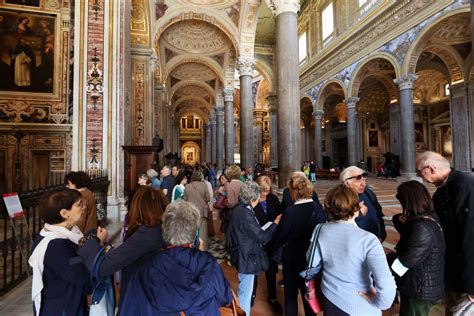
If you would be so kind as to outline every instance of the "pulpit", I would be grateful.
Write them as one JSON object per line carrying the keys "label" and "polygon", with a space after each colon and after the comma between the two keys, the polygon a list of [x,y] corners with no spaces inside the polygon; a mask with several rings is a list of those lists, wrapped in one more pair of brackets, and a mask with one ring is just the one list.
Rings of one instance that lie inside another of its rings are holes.
{"label": "pulpit", "polygon": [[[122,146],[125,153],[125,164],[126,168],[125,173],[125,194],[127,195],[136,188],[139,175],[145,173],[149,169],[154,169],[159,168],[158,154],[163,148],[159,146]],[[159,173],[159,170],[156,171]]]}

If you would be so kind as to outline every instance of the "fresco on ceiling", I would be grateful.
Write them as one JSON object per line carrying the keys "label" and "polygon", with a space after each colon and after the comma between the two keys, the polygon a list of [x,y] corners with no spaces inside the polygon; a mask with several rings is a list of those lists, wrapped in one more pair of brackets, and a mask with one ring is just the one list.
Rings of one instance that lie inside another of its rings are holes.
{"label": "fresco on ceiling", "polygon": [[22,92],[29,92],[52,93],[54,85],[54,65],[55,29],[56,17],[52,15],[15,11],[0,10],[0,90],[11,92],[15,91]]}

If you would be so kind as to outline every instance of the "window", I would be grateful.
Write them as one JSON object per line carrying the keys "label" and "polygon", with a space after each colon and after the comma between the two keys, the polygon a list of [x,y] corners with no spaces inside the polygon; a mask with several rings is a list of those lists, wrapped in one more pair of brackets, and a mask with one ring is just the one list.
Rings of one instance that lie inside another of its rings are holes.
{"label": "window", "polygon": [[299,37],[298,41],[299,51],[299,61],[300,63],[306,59],[307,55],[307,33],[305,32]]}
{"label": "window", "polygon": [[361,7],[369,0],[358,0],[359,6],[360,7]]}
{"label": "window", "polygon": [[358,0],[359,9],[358,10],[360,16],[359,19],[370,11],[384,1],[376,0]]}
{"label": "window", "polygon": [[322,12],[322,34],[323,44],[329,40],[333,38],[332,37],[334,30],[334,20],[333,3],[331,2]]}
{"label": "window", "polygon": [[445,84],[444,88],[445,96],[449,96],[450,95],[449,84],[448,82],[447,84]]}

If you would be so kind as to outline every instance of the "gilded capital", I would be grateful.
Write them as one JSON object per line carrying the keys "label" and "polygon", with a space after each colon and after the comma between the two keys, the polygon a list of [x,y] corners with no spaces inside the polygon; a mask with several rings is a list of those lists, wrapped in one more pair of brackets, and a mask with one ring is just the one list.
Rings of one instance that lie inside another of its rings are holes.
{"label": "gilded capital", "polygon": [[223,90],[224,96],[224,101],[227,102],[233,102],[233,98],[235,94],[235,89],[233,88],[226,88]]}
{"label": "gilded capital", "polygon": [[291,12],[296,14],[299,10],[300,9],[300,5],[299,0],[266,0],[267,5],[276,17],[277,16],[282,13],[287,12]]}
{"label": "gilded capital", "polygon": [[361,98],[355,97],[350,97],[344,100],[344,101],[346,104],[348,109],[353,108],[355,108],[357,103],[360,99]]}
{"label": "gilded capital", "polygon": [[413,85],[414,81],[418,79],[418,76],[415,74],[411,74],[413,73],[409,74],[403,75],[399,78],[394,79],[394,83],[398,85],[399,86],[399,90],[412,89],[413,89]]}
{"label": "gilded capital", "polygon": [[252,76],[255,68],[254,58],[239,58],[238,65],[237,66],[241,77],[242,76],[246,76],[244,75]]}
{"label": "gilded capital", "polygon": [[217,90],[216,93],[216,110],[222,108],[223,110],[224,104],[224,100],[223,91],[221,90]]}

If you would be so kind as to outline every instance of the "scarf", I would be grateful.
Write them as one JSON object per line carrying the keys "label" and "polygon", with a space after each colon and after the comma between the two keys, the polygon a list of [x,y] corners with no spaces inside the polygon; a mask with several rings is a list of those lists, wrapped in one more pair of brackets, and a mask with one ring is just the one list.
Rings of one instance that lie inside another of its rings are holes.
{"label": "scarf", "polygon": [[79,239],[84,236],[77,226],[75,226],[70,230],[64,227],[45,223],[44,228],[40,231],[40,235],[44,237],[35,248],[28,261],[33,270],[32,287],[32,299],[35,305],[36,315],[40,315],[41,299],[41,293],[44,286],[43,281],[44,259],[45,253],[48,247],[49,242],[54,239],[67,239],[78,245]]}

